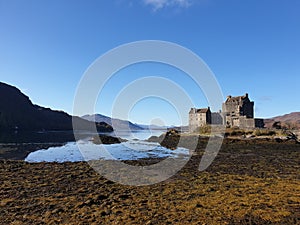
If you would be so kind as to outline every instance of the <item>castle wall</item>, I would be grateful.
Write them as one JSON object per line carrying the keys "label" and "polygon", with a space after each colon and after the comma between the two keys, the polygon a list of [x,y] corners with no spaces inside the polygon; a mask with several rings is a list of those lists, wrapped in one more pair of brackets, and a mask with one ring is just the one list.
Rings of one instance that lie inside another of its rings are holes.
{"label": "castle wall", "polygon": [[211,124],[211,113],[209,109],[208,108],[207,112],[197,112],[197,109],[193,108],[192,108],[189,114],[189,131],[191,132],[195,131],[198,127],[204,126],[208,124]]}
{"label": "castle wall", "polygon": [[241,107],[241,111],[240,115],[245,116],[248,118],[254,118],[254,102],[246,101],[248,102],[244,102],[244,103]]}
{"label": "castle wall", "polygon": [[232,101],[224,103],[223,104],[222,109],[224,113],[225,111],[227,115],[236,116],[240,115],[239,114],[239,111],[240,107],[238,103],[239,102],[230,102]]}
{"label": "castle wall", "polygon": [[264,120],[264,119],[259,118],[255,118],[255,127],[258,128],[264,128],[265,125]]}
{"label": "castle wall", "polygon": [[255,127],[255,120],[252,118],[247,118],[246,116],[243,116],[239,117],[240,122],[239,127],[239,128],[244,129],[254,129]]}
{"label": "castle wall", "polygon": [[189,115],[190,116],[189,123],[189,130],[192,131],[196,130],[199,127],[209,124],[219,125],[222,124],[228,127],[238,127],[242,129],[252,129],[256,127],[264,127],[264,123],[263,119],[254,119],[254,102],[249,99],[247,94],[243,95],[245,96],[240,96],[236,97],[228,96],[226,101],[222,105],[222,113],[213,112],[212,114],[209,108],[207,110],[203,109],[198,109],[192,108]]}
{"label": "castle wall", "polygon": [[218,125],[222,125],[223,123],[223,118],[222,113],[214,112],[212,113],[211,114],[211,124]]}
{"label": "castle wall", "polygon": [[189,116],[189,131],[192,132],[197,128],[197,118],[195,113],[190,113]]}

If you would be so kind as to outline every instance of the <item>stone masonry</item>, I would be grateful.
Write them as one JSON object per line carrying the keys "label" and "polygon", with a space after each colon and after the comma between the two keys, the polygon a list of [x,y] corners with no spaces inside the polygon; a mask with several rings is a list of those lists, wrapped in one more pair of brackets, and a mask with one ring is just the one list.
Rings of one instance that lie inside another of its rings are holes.
{"label": "stone masonry", "polygon": [[199,127],[212,124],[213,125],[226,125],[226,127],[235,127],[243,129],[252,129],[256,127],[264,127],[263,119],[254,119],[254,102],[250,100],[247,93],[242,96],[231,97],[233,96],[228,96],[226,100],[222,106],[222,111],[218,112],[211,112],[210,107],[201,109],[191,108],[189,115],[189,131],[191,132],[195,131]]}

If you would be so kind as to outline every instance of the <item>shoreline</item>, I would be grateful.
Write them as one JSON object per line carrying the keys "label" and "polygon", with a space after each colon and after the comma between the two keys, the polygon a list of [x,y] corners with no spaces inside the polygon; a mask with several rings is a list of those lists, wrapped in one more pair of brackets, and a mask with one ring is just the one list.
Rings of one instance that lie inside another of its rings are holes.
{"label": "shoreline", "polygon": [[[23,160],[32,152],[43,149],[47,149],[51,147],[58,147],[63,146],[68,143],[73,141],[67,141],[63,142],[56,142],[24,143],[0,143],[0,160]],[[159,142],[163,146],[172,149],[176,149],[177,147],[181,147],[193,150],[196,148],[204,148],[210,138],[221,138],[217,136],[200,135],[191,133],[181,133],[180,135],[174,138],[174,136],[166,137],[162,135],[160,137],[154,136],[150,137],[147,141],[152,142]],[[237,141],[243,144],[244,142],[249,144],[253,143],[254,144],[262,143],[260,144],[282,144],[295,145],[299,144],[295,140],[289,139],[285,136],[261,136],[255,137],[233,136],[223,137],[222,146],[227,145]]]}

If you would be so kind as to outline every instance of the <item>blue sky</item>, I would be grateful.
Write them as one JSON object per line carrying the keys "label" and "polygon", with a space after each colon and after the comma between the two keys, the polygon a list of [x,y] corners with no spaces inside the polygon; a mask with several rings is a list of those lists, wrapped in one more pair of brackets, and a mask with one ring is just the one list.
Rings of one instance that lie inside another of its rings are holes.
{"label": "blue sky", "polygon": [[[16,86],[29,96],[34,103],[72,113],[73,101],[77,86],[85,71],[93,61],[111,49],[129,42],[144,40],[162,40],[176,43],[189,49],[201,57],[214,73],[222,89],[224,95],[242,95],[247,91],[255,104],[255,113],[257,117],[269,117],[300,110],[300,103],[297,99],[300,95],[300,1],[296,0],[283,1],[275,0],[225,0],[139,0],[134,1],[114,0],[65,1],[61,0],[0,0],[0,81]],[[179,71],[164,65],[146,63],[124,69],[114,76],[99,97],[96,108],[97,113],[109,115],[115,96],[128,83],[145,76],[161,76],[173,80],[186,90],[197,107],[207,107],[207,102],[203,95],[188,77]],[[180,120],[171,105],[166,101],[148,98],[138,103],[127,116],[134,122],[148,123],[160,117],[167,124],[179,124]],[[183,118],[183,123],[187,124],[187,118]]]}

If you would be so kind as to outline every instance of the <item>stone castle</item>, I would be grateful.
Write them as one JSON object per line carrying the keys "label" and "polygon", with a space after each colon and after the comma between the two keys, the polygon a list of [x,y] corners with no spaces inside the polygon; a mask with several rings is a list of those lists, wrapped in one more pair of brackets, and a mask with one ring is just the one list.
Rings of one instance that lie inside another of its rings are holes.
{"label": "stone castle", "polygon": [[218,112],[211,112],[210,107],[201,109],[191,108],[189,115],[189,131],[192,132],[198,128],[202,126],[209,125],[226,125],[226,127],[235,127],[243,129],[253,129],[256,127],[260,128],[264,127],[263,119],[254,119],[254,102],[250,100],[247,93],[243,96],[238,96],[236,97],[228,96],[226,100],[222,106],[222,111]]}

